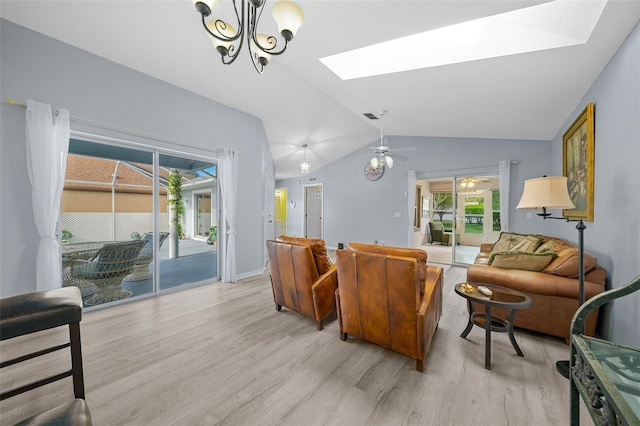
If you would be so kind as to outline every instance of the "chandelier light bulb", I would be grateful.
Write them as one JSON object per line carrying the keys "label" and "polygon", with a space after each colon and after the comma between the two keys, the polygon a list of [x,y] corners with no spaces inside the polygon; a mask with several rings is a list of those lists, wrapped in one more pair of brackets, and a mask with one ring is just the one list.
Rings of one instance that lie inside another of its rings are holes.
{"label": "chandelier light bulb", "polygon": [[393,164],[394,162],[393,158],[387,155],[386,154],[385,159],[384,157],[385,163],[389,168],[393,168]]}

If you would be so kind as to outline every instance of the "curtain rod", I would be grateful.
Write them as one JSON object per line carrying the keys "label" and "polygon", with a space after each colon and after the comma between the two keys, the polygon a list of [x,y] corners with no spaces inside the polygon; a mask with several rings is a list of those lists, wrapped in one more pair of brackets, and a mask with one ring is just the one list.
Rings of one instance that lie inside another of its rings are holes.
{"label": "curtain rod", "polygon": [[[211,147],[201,145],[192,143],[177,139],[169,138],[151,133],[141,131],[98,121],[70,114],[70,118],[92,124],[97,125],[111,129],[120,131],[133,136],[141,136],[150,138],[161,141],[176,143],[187,146],[205,149],[211,151]],[[27,103],[13,98],[5,98],[5,103],[27,108]],[[225,151],[225,148],[217,147],[212,149],[217,153]],[[238,155],[240,155],[241,151],[238,151]]]}

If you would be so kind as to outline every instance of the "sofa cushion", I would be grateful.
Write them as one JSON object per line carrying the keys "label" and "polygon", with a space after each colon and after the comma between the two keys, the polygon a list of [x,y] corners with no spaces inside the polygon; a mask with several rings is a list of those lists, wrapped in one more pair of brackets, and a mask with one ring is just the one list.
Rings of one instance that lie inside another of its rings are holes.
{"label": "sofa cushion", "polygon": [[550,240],[540,245],[535,251],[535,253],[555,253],[554,246],[554,240]]}
{"label": "sofa cushion", "polygon": [[277,236],[277,241],[308,245],[311,248],[319,275],[322,275],[329,270],[332,262],[328,255],[324,240],[298,237],[294,237],[283,235],[278,237]]}
{"label": "sofa cushion", "polygon": [[493,252],[489,259],[488,265],[504,268],[524,270],[538,272],[542,271],[557,255],[554,253],[537,253],[521,251],[505,251],[501,252]]}
{"label": "sofa cushion", "polygon": [[533,252],[537,249],[540,244],[542,240],[541,238],[531,235],[527,235],[518,243],[510,250],[514,251]]}
{"label": "sofa cushion", "polygon": [[[579,273],[579,254],[577,248],[565,244],[563,248],[557,251],[557,257],[542,271],[550,274],[572,278],[578,277]],[[597,259],[587,253],[584,253],[584,272],[586,274],[595,268],[597,263]]]}
{"label": "sofa cushion", "polygon": [[350,249],[357,251],[363,251],[387,255],[412,258],[416,259],[418,266],[418,276],[420,283],[420,287],[421,293],[424,293],[424,283],[427,277],[427,253],[421,249],[384,246],[372,244],[366,244],[354,242],[350,242],[348,245]]}
{"label": "sofa cushion", "polygon": [[[524,248],[528,251],[534,251],[539,246],[542,241],[542,237],[534,235],[505,232],[501,232],[498,240],[493,246],[490,252],[498,252],[514,250],[515,246],[521,245],[520,249]],[[534,247],[531,250],[530,247]]]}

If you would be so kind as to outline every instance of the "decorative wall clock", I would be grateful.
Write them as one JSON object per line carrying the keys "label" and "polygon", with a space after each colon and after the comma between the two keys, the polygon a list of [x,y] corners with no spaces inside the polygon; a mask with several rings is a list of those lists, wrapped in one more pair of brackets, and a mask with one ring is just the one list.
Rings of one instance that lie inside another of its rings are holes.
{"label": "decorative wall clock", "polygon": [[385,166],[383,164],[379,164],[377,168],[370,167],[372,166],[368,160],[364,168],[364,174],[366,178],[372,181],[376,181],[380,179],[383,175],[385,170]]}

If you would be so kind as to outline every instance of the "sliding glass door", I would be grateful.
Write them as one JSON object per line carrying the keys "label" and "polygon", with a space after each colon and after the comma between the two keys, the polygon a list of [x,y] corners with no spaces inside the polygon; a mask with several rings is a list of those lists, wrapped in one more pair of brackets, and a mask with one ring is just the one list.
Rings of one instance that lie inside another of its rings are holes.
{"label": "sliding glass door", "polygon": [[[164,154],[153,148],[146,149],[137,145],[117,144],[71,138],[61,207],[60,232],[62,247],[63,286],[74,285],[80,288],[86,306],[102,305],[156,293],[181,286],[217,280],[217,249],[218,197],[217,166],[214,160]],[[133,241],[142,241],[137,247],[141,250],[129,260],[129,251],[118,251],[118,246],[129,247]],[[132,264],[115,273],[117,262]]]}

